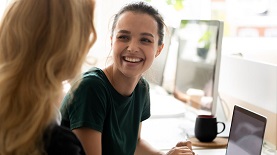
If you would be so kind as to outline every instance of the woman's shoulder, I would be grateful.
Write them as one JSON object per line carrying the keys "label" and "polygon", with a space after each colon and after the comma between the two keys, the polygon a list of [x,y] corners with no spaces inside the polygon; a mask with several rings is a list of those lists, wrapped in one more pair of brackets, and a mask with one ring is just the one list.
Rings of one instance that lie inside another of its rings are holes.
{"label": "woman's shoulder", "polygon": [[143,77],[141,78],[140,79],[135,89],[136,92],[144,94],[147,93],[149,93],[150,86],[146,79]]}
{"label": "woman's shoulder", "polygon": [[149,89],[149,84],[147,80],[143,77],[141,77],[139,83],[138,83],[141,87],[145,87],[145,88]]}
{"label": "woman's shoulder", "polygon": [[76,80],[73,84],[72,82],[72,90],[70,91],[76,91],[77,89],[77,92],[81,90],[92,89],[100,88],[108,84],[108,80],[105,74],[102,69],[95,67],[94,67],[89,70],[85,72],[78,78]]}
{"label": "woman's shoulder", "polygon": [[89,69],[89,70],[85,72],[84,71],[83,78],[91,76],[100,76],[101,77],[105,75],[103,70],[97,67],[93,67]]}
{"label": "woman's shoulder", "polygon": [[141,80],[139,81],[145,85],[149,86],[149,84],[147,80],[146,81],[145,77],[141,77],[140,79]]}
{"label": "woman's shoulder", "polygon": [[45,151],[46,149],[47,154],[52,155],[80,155],[85,154],[82,146],[80,142],[74,133],[69,129],[65,127],[60,126],[56,124],[50,126],[46,131],[44,135]]}
{"label": "woman's shoulder", "polygon": [[82,77],[82,83],[106,83],[108,79],[107,78],[103,70],[99,68],[95,67],[92,68],[84,73]]}

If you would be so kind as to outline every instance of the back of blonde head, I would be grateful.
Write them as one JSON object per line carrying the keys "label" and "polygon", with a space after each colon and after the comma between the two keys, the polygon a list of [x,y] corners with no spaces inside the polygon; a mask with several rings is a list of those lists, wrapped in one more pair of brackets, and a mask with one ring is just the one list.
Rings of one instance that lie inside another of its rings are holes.
{"label": "back of blonde head", "polygon": [[79,73],[84,60],[89,49],[96,39],[96,35],[93,23],[94,11],[94,0],[15,0],[7,10],[1,22],[0,29],[0,113],[0,154],[5,155],[44,154],[43,149],[44,145],[42,141],[44,130],[55,120],[55,109],[59,106],[58,102],[62,91],[62,81],[72,79]]}

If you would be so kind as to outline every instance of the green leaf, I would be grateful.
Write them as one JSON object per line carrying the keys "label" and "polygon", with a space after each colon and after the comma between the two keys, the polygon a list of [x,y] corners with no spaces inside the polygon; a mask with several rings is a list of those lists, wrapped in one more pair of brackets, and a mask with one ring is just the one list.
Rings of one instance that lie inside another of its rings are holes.
{"label": "green leaf", "polygon": [[172,5],[172,3],[173,5],[172,0],[166,0],[166,2],[168,5]]}
{"label": "green leaf", "polygon": [[186,25],[188,22],[188,20],[181,20],[181,23],[180,28],[182,28],[186,27]]}
{"label": "green leaf", "polygon": [[178,11],[183,9],[184,8],[183,4],[183,0],[176,0],[176,2],[174,6],[174,8]]}

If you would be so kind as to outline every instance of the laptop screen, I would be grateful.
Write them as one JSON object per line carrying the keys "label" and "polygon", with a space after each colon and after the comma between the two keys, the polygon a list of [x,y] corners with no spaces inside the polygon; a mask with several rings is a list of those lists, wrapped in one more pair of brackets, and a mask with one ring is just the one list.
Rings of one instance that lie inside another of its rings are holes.
{"label": "laptop screen", "polygon": [[226,155],[259,155],[261,154],[264,135],[266,124],[266,119],[265,117],[253,112],[239,106],[235,105],[233,113],[232,120],[229,137],[228,143],[226,151]]}

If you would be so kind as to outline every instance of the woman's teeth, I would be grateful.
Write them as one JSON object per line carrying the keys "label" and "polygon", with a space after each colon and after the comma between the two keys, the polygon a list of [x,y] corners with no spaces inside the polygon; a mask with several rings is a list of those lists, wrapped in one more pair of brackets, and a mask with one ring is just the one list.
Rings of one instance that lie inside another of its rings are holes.
{"label": "woman's teeth", "polygon": [[124,60],[130,62],[140,62],[142,60],[140,58],[136,58],[124,57]]}

